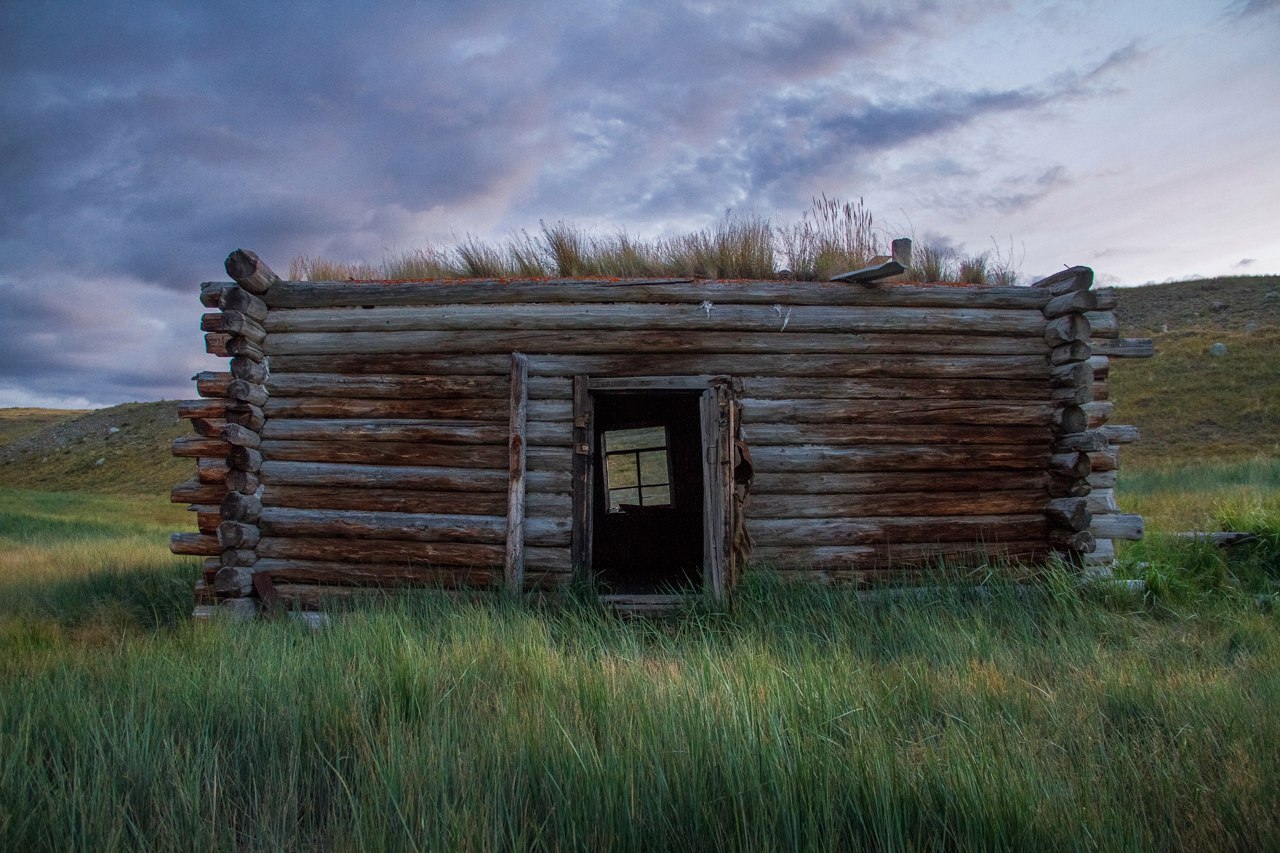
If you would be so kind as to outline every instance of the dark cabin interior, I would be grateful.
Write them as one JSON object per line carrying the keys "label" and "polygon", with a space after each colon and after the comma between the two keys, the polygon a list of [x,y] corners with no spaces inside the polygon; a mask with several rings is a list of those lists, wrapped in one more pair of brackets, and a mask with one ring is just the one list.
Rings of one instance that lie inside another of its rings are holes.
{"label": "dark cabin interior", "polygon": [[596,442],[592,563],[603,592],[617,594],[647,594],[696,589],[702,585],[703,535],[703,481],[700,391],[595,393],[594,400]]}

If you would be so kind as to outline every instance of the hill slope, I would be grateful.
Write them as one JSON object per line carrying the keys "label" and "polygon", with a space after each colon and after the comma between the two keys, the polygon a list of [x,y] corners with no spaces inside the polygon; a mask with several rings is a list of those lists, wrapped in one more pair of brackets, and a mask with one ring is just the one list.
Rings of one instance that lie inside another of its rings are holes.
{"label": "hill slope", "polygon": [[[85,413],[63,412],[59,418],[47,414],[36,428],[0,432],[0,486],[51,491],[77,491],[164,494],[175,484],[193,475],[191,460],[171,457],[169,445],[174,437],[190,434],[190,426],[177,418],[177,403],[171,400],[152,403],[131,403]],[[19,413],[30,410],[0,409],[0,422],[28,423]]]}

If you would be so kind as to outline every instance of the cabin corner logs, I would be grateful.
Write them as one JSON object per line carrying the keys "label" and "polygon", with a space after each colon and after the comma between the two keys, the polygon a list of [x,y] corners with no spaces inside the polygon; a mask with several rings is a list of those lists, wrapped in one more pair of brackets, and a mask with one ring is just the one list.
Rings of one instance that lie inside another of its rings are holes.
{"label": "cabin corner logs", "polygon": [[[196,513],[198,532],[174,534],[171,550],[205,558],[196,614],[221,606],[247,616],[264,607],[311,608],[364,590],[411,586],[554,591],[580,578],[600,579],[617,597],[669,587],[719,594],[733,586],[746,564],[798,580],[859,585],[925,581],[939,559],[1038,565],[1057,552],[1088,572],[1110,564],[1116,539],[1141,538],[1142,518],[1118,513],[1115,497],[1118,446],[1137,439],[1134,427],[1112,425],[1107,381],[1111,358],[1151,356],[1150,340],[1119,338],[1113,289],[1094,289],[1092,270],[1076,266],[1026,288],[940,284],[608,280],[397,282],[300,282],[280,280],[253,252],[237,251],[225,263],[231,280],[201,285],[207,351],[230,359],[228,370],[195,376],[199,399],[181,406],[195,433],[174,442],[173,453],[196,461],[196,476],[171,492]],[[653,448],[606,453],[606,438],[638,435],[660,419],[667,482],[610,489],[614,457],[657,460]],[[653,580],[627,555],[676,567]],[[661,500],[650,508],[637,496],[647,488]]]}

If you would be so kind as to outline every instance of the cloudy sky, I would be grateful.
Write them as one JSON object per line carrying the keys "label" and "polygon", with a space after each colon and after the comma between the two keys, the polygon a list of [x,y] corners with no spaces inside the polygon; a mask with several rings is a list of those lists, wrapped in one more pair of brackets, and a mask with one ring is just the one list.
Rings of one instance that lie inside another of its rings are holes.
{"label": "cloudy sky", "polygon": [[794,222],[816,194],[864,200],[887,233],[946,241],[970,252],[1013,248],[1028,280],[1075,263],[1091,265],[1105,282],[1131,284],[1197,275],[1280,272],[1280,4],[1275,0],[1088,0],[1078,2],[970,0],[485,2],[113,2],[0,3],[0,194],[0,405],[84,406],[195,395],[188,376],[218,363],[202,353],[197,284],[222,277],[221,261],[234,247],[252,248],[281,273],[298,254],[356,261],[469,234],[498,239],[547,218],[653,238],[711,224],[729,209]]}

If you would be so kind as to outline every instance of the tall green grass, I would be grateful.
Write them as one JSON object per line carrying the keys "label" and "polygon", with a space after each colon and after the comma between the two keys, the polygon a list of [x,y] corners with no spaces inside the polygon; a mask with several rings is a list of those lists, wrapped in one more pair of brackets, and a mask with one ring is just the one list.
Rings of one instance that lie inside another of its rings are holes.
{"label": "tall green grass", "polygon": [[[346,614],[316,633],[289,621],[197,624],[173,617],[191,607],[150,585],[190,584],[195,566],[164,554],[169,507],[97,497],[0,493],[0,546],[54,551],[39,578],[12,567],[0,586],[0,849],[616,849],[1099,848],[1268,849],[1280,843],[1280,619],[1242,595],[1202,595],[1191,607],[1106,592],[1083,595],[1062,575],[1035,589],[947,587],[867,603],[839,589],[785,588],[764,575],[748,576],[730,611],[702,606],[665,621],[622,621],[582,602],[549,609],[512,601],[456,601],[429,593]],[[115,567],[77,562],[60,548],[66,543],[117,549]],[[29,580],[28,589],[63,584],[64,598],[10,594]],[[113,580],[102,589],[87,580],[105,574]]]}

